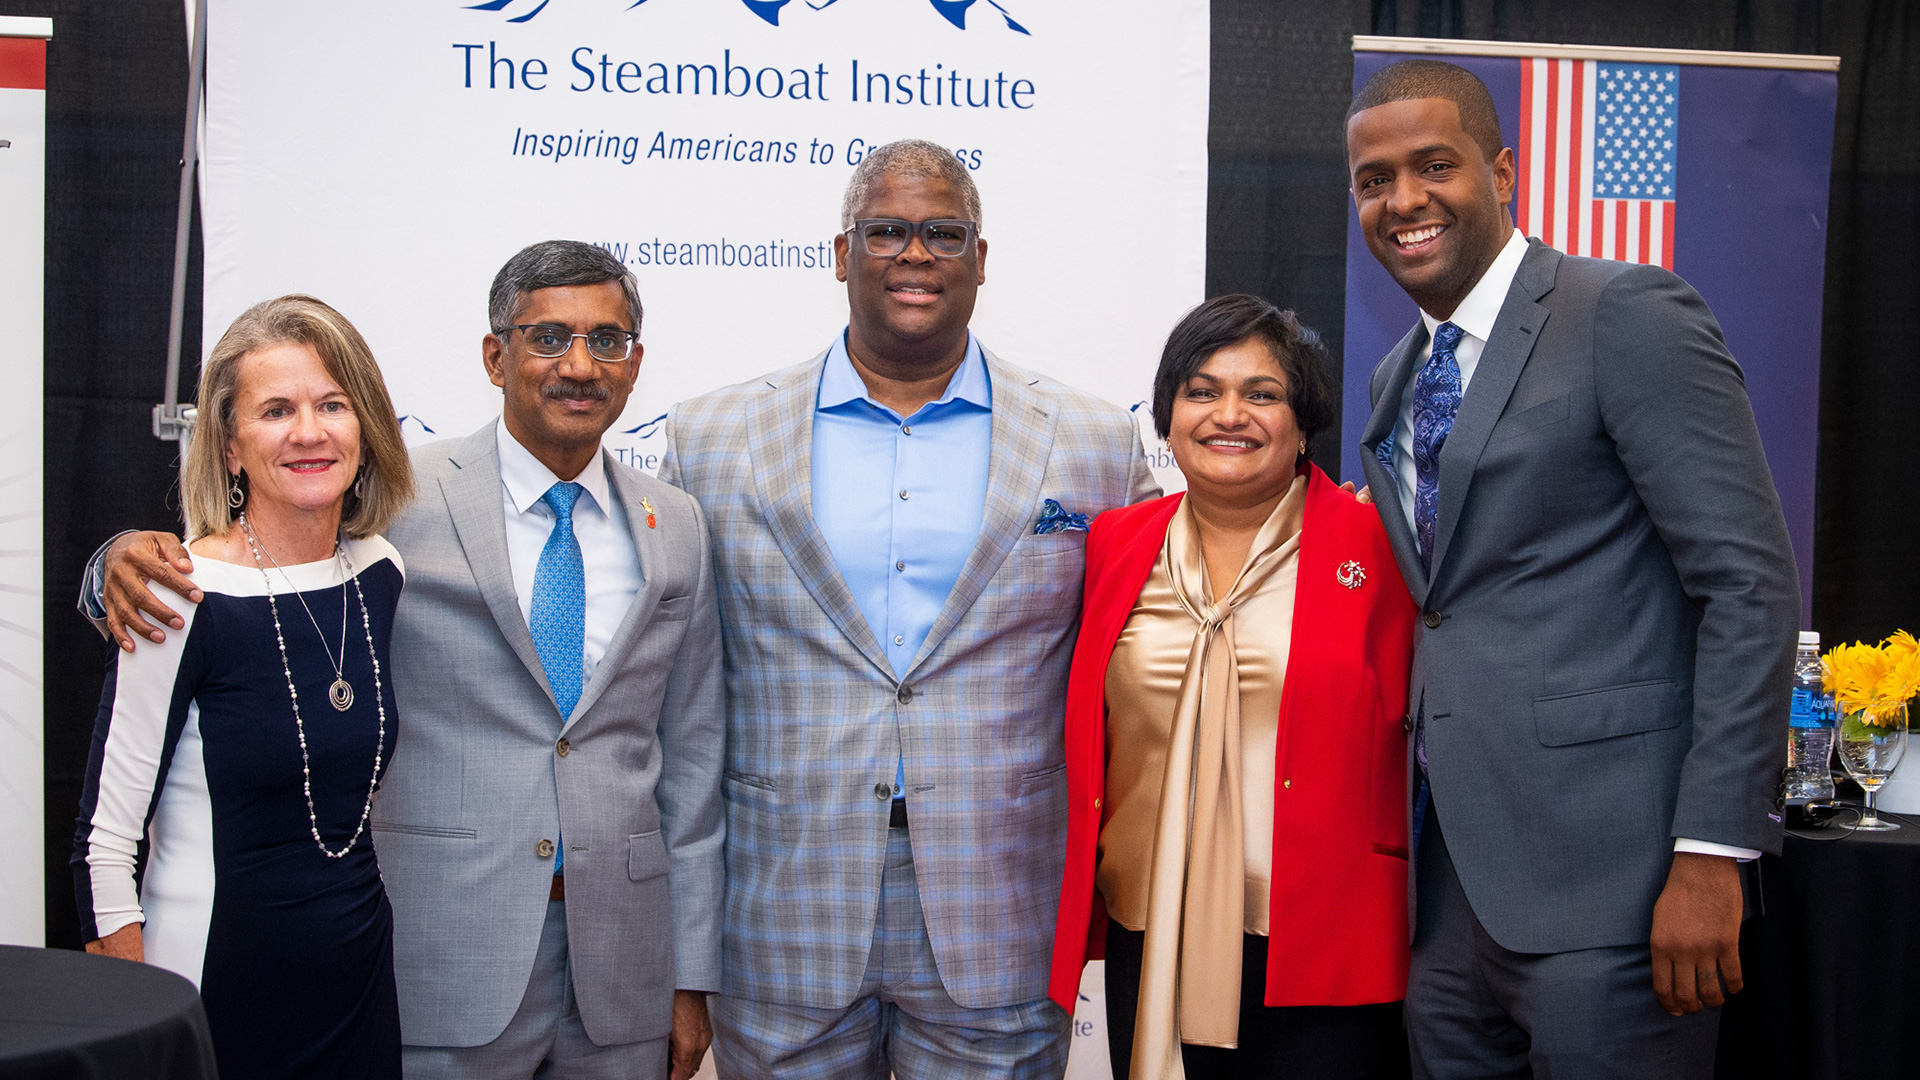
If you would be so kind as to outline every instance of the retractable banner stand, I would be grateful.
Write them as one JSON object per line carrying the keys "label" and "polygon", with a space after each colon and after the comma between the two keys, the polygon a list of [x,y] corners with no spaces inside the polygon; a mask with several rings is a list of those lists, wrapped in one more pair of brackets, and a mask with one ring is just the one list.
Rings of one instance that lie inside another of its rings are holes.
{"label": "retractable banner stand", "polygon": [[[989,251],[973,329],[999,355],[1132,409],[1164,486],[1181,485],[1146,416],[1152,371],[1170,326],[1203,296],[1210,9],[1204,0],[1127,5],[1078,0],[423,0],[211,0],[204,193],[206,347],[250,303],[289,292],[311,293],[338,307],[363,331],[381,362],[411,443],[463,436],[498,412],[500,398],[479,363],[489,282],[504,261],[528,242],[562,237],[601,244],[636,272],[646,309],[639,388],[606,443],[621,460],[651,471],[660,463],[662,419],[673,402],[807,359],[827,347],[847,321],[846,292],[831,268],[842,195],[852,168],[879,144],[914,136],[948,148],[979,184]],[[1090,1020],[1081,1041],[1104,1039]]]}
{"label": "retractable banner stand", "polygon": [[0,326],[6,327],[7,346],[0,349],[0,374],[14,403],[13,414],[0,439],[0,481],[8,492],[9,511],[0,517],[0,823],[0,944],[42,945],[45,935],[42,630],[43,371],[46,42],[52,35],[51,18],[0,17],[0,294]]}
{"label": "retractable banner stand", "polygon": [[[512,252],[533,241],[564,237],[604,245],[636,272],[647,312],[640,386],[607,444],[624,462],[657,468],[662,417],[675,401],[810,358],[846,323],[845,289],[831,268],[842,194],[852,167],[877,145],[920,137],[950,148],[979,184],[989,256],[973,328],[1001,356],[1135,409],[1152,450],[1144,402],[1166,332],[1203,294],[1209,15],[1205,0],[1116,7],[1096,0],[492,0],[211,0],[209,18],[208,119],[205,164],[206,346],[250,303],[287,292],[309,292],[340,308],[369,338],[414,443],[467,434],[500,408],[478,359],[489,281]],[[1179,475],[1160,452],[1162,482]]]}
{"label": "retractable banner stand", "polygon": [[[1691,283],[1711,306],[1742,369],[1795,550],[1801,582],[1803,619],[1810,619],[1821,326],[1829,180],[1837,95],[1838,57],[1577,46],[1361,36],[1354,39],[1356,91],[1373,73],[1411,54],[1449,61],[1470,70],[1488,86],[1500,114],[1504,144],[1516,152],[1518,180],[1514,210],[1520,231],[1569,254],[1664,266]],[[1368,380],[1374,368],[1420,316],[1416,307],[1372,256],[1349,206],[1343,474],[1359,476],[1358,435],[1369,417]]]}

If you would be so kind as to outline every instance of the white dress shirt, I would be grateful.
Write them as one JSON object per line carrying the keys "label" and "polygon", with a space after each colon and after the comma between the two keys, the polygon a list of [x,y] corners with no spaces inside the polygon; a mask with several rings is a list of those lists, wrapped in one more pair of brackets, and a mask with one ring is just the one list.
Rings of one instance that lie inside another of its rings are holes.
{"label": "white dress shirt", "polygon": [[[1448,319],[1439,319],[1422,309],[1421,318],[1429,337],[1416,359],[1415,376],[1431,357],[1433,335],[1442,321],[1450,321],[1464,332],[1454,354],[1460,371],[1463,404],[1475,370],[1529,245],[1525,236],[1516,228],[1493,262]],[[1396,493],[1408,523],[1413,523],[1417,475],[1412,448],[1414,377],[1409,377],[1401,399],[1399,415],[1392,434]],[[1683,838],[1675,840],[1674,851],[1725,856],[1747,861],[1760,857],[1760,851]]]}
{"label": "white dress shirt", "polygon": [[[1454,353],[1460,373],[1462,401],[1527,248],[1527,240],[1516,228],[1498,255],[1448,320],[1438,319],[1423,310],[1420,315],[1429,338],[1416,358],[1415,376],[1431,357],[1433,333],[1443,321],[1450,321],[1464,331]],[[1415,377],[1409,377],[1402,396],[1399,415],[1392,434],[1396,488],[1408,523],[1413,522],[1418,473],[1413,454],[1413,406]]]}
{"label": "white dress shirt", "polygon": [[[586,605],[582,679],[584,689],[642,585],[641,567],[626,512],[612,496],[602,454],[596,454],[579,476],[573,478],[586,492],[575,504],[572,515],[574,533],[581,549]],[[530,621],[534,578],[541,554],[555,525],[554,513],[544,500],[545,492],[560,479],[510,434],[502,418],[496,429],[501,470],[506,541],[515,589],[522,616]]]}

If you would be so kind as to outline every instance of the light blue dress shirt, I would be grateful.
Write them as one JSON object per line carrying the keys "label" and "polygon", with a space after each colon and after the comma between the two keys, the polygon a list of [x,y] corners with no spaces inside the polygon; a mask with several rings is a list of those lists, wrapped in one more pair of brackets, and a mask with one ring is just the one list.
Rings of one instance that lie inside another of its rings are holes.
{"label": "light blue dress shirt", "polygon": [[[813,516],[860,611],[882,644],[896,678],[906,673],[951,593],[983,525],[992,429],[990,381],[979,342],[970,335],[966,355],[941,397],[906,418],[873,400],[848,356],[844,332],[835,339],[826,359],[814,418],[811,475]],[[895,796],[904,791],[904,763],[897,768]]]}

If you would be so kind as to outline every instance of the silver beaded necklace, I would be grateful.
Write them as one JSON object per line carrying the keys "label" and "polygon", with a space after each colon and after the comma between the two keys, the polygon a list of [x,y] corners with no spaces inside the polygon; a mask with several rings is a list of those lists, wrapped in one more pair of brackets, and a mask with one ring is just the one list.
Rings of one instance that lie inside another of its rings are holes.
{"label": "silver beaded necklace", "polygon": [[[275,597],[265,563],[271,560],[276,570],[280,567],[256,536],[243,510],[239,516],[239,523],[265,583],[277,641],[290,696],[302,758],[303,790],[308,811],[312,837],[322,853],[330,859],[338,859],[349,853],[363,834],[370,816],[371,803],[381,772],[384,748],[385,711],[379,660],[372,641],[370,618],[361,585],[343,544],[336,540],[335,555],[358,597],[374,675],[378,722],[375,759],[367,797],[355,831],[344,847],[337,851],[329,850],[320,836],[311,789],[310,759],[296,687],[292,676]],[[336,680],[329,696],[336,709],[343,711],[353,703],[351,687],[347,686],[343,705],[338,688],[347,684],[343,677],[345,634],[344,580],[343,583],[343,617],[340,660],[335,666]],[[294,594],[305,607],[325,650],[325,638],[304,599],[296,589]]]}

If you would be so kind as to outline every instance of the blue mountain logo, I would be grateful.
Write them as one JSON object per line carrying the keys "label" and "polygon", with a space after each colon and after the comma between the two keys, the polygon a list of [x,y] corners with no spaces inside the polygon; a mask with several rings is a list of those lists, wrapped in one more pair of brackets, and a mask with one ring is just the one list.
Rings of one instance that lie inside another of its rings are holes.
{"label": "blue mountain logo", "polygon": [[[967,12],[977,3],[983,3],[997,12],[1007,28],[1021,34],[1031,36],[1031,32],[1017,21],[997,0],[927,0],[935,12],[958,29],[967,30]],[[508,23],[526,23],[541,13],[552,0],[486,0],[482,3],[461,5],[464,9],[504,14]],[[750,13],[771,25],[778,27],[782,11],[792,0],[740,0]],[[812,0],[805,0],[805,7],[817,11],[833,6],[842,0],[827,0],[817,3]],[[625,10],[633,10],[649,0],[634,0]]]}
{"label": "blue mountain logo", "polygon": [[[487,0],[487,2],[473,5],[465,5],[466,9],[490,12],[502,12],[515,4],[518,0]],[[546,8],[551,0],[538,0],[530,10],[508,17],[508,23],[524,23],[529,21]]]}
{"label": "blue mountain logo", "polygon": [[642,439],[647,439],[658,433],[668,414],[662,413],[651,420],[631,428],[622,430],[622,434],[637,435]]}

